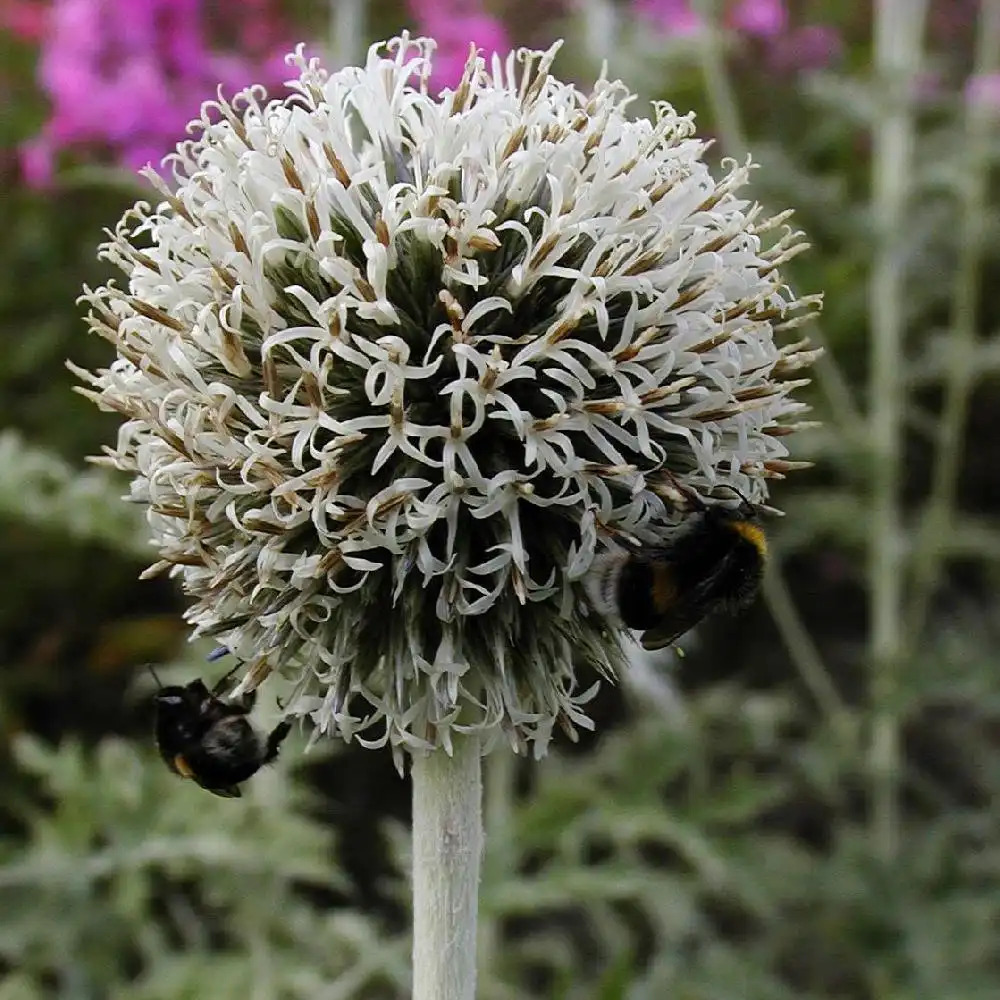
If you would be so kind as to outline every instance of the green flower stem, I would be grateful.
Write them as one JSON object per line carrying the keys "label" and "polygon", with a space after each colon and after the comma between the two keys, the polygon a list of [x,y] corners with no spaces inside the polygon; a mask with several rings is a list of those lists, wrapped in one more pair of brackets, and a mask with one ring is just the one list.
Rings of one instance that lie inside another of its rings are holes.
{"label": "green flower stem", "polygon": [[902,609],[903,550],[900,499],[900,472],[905,401],[903,390],[903,340],[905,324],[906,214],[910,191],[915,127],[911,98],[913,80],[920,67],[922,38],[927,5],[926,0],[877,0],[874,24],[876,84],[885,96],[873,128],[872,213],[875,231],[875,250],[869,290],[871,323],[869,392],[872,489],[869,546],[870,657],[873,724],[868,763],[871,783],[873,836],[876,851],[887,860],[895,855],[899,837],[898,822],[899,728],[896,712],[897,678],[903,646]]}
{"label": "green flower stem", "polygon": [[[919,528],[914,554],[912,595],[907,610],[907,634],[911,642],[919,641],[929,599],[938,577],[943,556],[941,541],[948,533],[963,450],[962,443],[970,396],[978,376],[974,356],[979,319],[978,302],[980,272],[984,246],[984,227],[987,214],[990,153],[989,147],[994,118],[992,110],[969,103],[966,110],[965,139],[962,144],[963,182],[959,193],[960,213],[958,259],[952,294],[951,329],[941,415],[937,427],[935,455],[929,496]],[[987,75],[1000,71],[1000,0],[983,0],[980,10],[974,75]]]}
{"label": "green flower stem", "polygon": [[413,1000],[475,1000],[478,890],[483,838],[480,739],[472,735],[454,735],[451,756],[442,750],[414,757],[412,767],[413,811]]}

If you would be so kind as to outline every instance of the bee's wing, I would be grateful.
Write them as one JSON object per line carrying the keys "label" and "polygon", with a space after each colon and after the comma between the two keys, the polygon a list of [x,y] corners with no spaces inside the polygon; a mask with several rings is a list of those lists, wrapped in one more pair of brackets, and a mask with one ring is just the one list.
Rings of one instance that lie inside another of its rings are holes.
{"label": "bee's wing", "polygon": [[674,604],[664,613],[660,622],[654,627],[643,632],[641,639],[641,646],[648,651],[659,650],[671,645],[714,610],[723,588],[723,583],[731,567],[733,556],[726,556],[709,576],[689,591],[678,595]]}
{"label": "bee's wing", "polygon": [[643,632],[641,638],[641,646],[648,651],[655,651],[669,646],[698,623],[705,614],[705,607],[701,602],[681,603],[664,615],[660,624]]}
{"label": "bee's wing", "polygon": [[229,798],[238,798],[242,796],[241,790],[238,785],[219,787],[208,787],[203,785],[208,791],[220,797]]}

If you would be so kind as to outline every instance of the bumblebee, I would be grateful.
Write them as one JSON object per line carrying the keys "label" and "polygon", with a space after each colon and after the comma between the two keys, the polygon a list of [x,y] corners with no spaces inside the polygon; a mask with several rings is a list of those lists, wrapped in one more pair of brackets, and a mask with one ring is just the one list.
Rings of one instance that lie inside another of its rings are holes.
{"label": "bumblebee", "polygon": [[646,650],[657,650],[669,646],[714,611],[739,612],[756,598],[762,581],[767,552],[767,540],[760,522],[759,509],[739,493],[741,503],[735,507],[706,503],[692,493],[685,492],[695,510],[678,529],[678,535],[663,546],[643,546],[633,552],[613,553],[597,558],[586,583],[594,608],[600,613],[616,617],[627,627],[642,631],[641,642]]}
{"label": "bumblebee", "polygon": [[290,721],[282,721],[267,735],[253,727],[247,717],[252,710],[257,692],[250,692],[235,701],[220,696],[234,668],[210,691],[202,680],[197,679],[184,686],[163,686],[153,673],[160,687],[155,697],[156,717],[155,733],[158,750],[169,769],[221,797],[241,797],[239,785],[277,757],[281,745],[291,729]]}

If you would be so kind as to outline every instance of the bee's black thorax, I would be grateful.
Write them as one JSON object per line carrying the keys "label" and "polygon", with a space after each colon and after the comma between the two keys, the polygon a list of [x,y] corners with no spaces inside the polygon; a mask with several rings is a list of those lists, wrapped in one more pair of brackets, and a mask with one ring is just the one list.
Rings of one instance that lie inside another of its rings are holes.
{"label": "bee's black thorax", "polygon": [[622,620],[628,627],[643,630],[661,625],[666,614],[683,610],[686,617],[697,619],[720,607],[730,610],[739,610],[754,598],[762,579],[766,549],[765,537],[754,516],[739,508],[712,507],[698,514],[691,525],[680,532],[668,546],[644,549],[634,554],[620,572],[617,597]]}
{"label": "bee's black thorax", "polygon": [[156,695],[156,742],[162,758],[172,771],[194,780],[203,787],[220,795],[239,796],[238,785],[276,758],[281,743],[290,730],[290,723],[282,722],[268,736],[258,732],[247,719],[255,700],[253,693],[236,700],[224,700],[197,679],[186,686],[165,687]]}

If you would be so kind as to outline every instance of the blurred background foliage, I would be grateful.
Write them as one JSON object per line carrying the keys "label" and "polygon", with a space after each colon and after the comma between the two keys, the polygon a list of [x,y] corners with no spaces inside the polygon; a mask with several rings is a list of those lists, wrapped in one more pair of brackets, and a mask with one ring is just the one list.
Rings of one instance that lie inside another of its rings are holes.
{"label": "blurred background foliage", "polygon": [[[558,72],[586,83],[604,61],[642,95],[696,110],[717,158],[755,153],[754,197],[778,208],[791,204],[815,248],[791,266],[797,288],[827,293],[822,324],[809,335],[829,348],[810,391],[819,427],[795,442],[795,456],[818,464],[772,492],[787,516],[772,527],[775,553],[763,601],[742,619],[712,621],[669,661],[637,655],[628,679],[596,700],[597,733],[534,764],[496,754],[487,761],[487,853],[482,891],[482,1000],[925,1000],[984,1000],[1000,996],[1000,685],[997,681],[1000,435],[997,160],[1000,149],[1000,3],[996,0],[718,0],[576,0],[252,2],[175,2],[171,22],[152,0],[0,0],[0,519],[0,559],[5,567],[0,620],[0,1000],[225,997],[397,1000],[408,995],[407,788],[385,755],[339,745],[287,753],[234,803],[214,798],[168,774],[152,751],[149,661],[177,680],[203,673],[205,649],[185,645],[181,599],[168,582],[136,580],[149,558],[137,512],[119,500],[125,484],[83,461],[115,434],[115,420],[76,398],[64,358],[92,367],[109,361],[107,345],[85,336],[75,300],[81,285],[106,278],[94,246],[143,189],[129,168],[174,141],[174,114],[193,118],[211,75],[277,81],[272,56],[301,37],[336,63],[360,58],[369,42],[413,25],[442,39],[442,84],[472,37],[486,49],[567,38]],[[145,108],[135,79],[153,80],[177,107]],[[116,72],[138,54],[146,58],[132,78]],[[173,37],[188,58],[157,54]]]}

